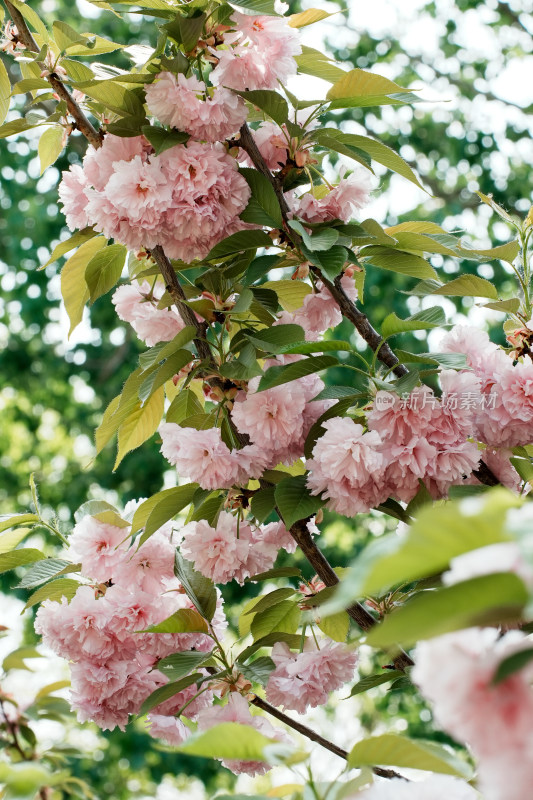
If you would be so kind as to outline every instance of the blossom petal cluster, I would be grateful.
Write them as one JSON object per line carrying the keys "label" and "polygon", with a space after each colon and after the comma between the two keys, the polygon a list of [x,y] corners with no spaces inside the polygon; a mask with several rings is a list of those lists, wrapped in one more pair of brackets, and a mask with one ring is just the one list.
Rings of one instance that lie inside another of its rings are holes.
{"label": "blossom petal cluster", "polygon": [[339,688],[353,677],[357,659],[356,653],[343,644],[328,640],[320,642],[320,650],[313,642],[308,642],[301,653],[292,653],[286,643],[277,642],[272,649],[272,658],[277,668],[270,674],[266,689],[267,700],[274,705],[304,713],[307,708],[314,708],[327,702],[329,693]]}
{"label": "blossom petal cluster", "polygon": [[224,584],[234,579],[242,585],[246,578],[272,569],[281,548],[294,553],[295,545],[294,541],[281,522],[252,527],[248,522],[239,519],[226,511],[222,511],[214,527],[204,520],[189,524],[184,527],[181,551],[186,558],[194,563],[196,569],[215,582]]}
{"label": "blossom petal cluster", "polygon": [[250,196],[248,184],[239,173],[237,163],[226,151],[222,144],[191,141],[187,144],[179,144],[157,155],[143,137],[121,138],[108,133],[99,149],[90,147],[83,161],[83,167],[75,166],[65,173],[58,191],[70,229],[94,226],[95,230],[133,250],[163,246],[168,256],[188,262],[203,257],[222,239],[244,226],[237,217],[245,208]]}
{"label": "blossom petal cluster", "polygon": [[369,787],[354,795],[346,795],[347,800],[481,800],[477,791],[465,781],[448,775],[440,775],[434,774],[420,781],[408,781],[401,779],[390,779],[376,782]]}
{"label": "blossom petal cluster", "polygon": [[163,123],[190,134],[193,139],[209,142],[222,141],[236,134],[246,120],[247,110],[241,97],[225,88],[219,87],[209,92],[204,82],[199,80],[193,75],[186,77],[181,73],[177,75],[167,72],[161,72],[153,83],[146,87],[146,100],[149,111]]}
{"label": "blossom petal cluster", "polygon": [[120,319],[131,324],[138,336],[142,340],[150,347],[162,342],[170,341],[183,329],[184,323],[175,308],[158,309],[158,303],[164,293],[160,290],[152,290],[148,282],[139,283],[135,281],[128,285],[123,285],[117,288],[111,298]]}
{"label": "blossom petal cluster", "polygon": [[[37,613],[35,629],[54,652],[71,661],[72,681],[71,703],[81,721],[92,720],[103,729],[124,728],[131,714],[138,713],[143,702],[154,690],[167,683],[168,678],[156,668],[158,660],[177,651],[193,649],[209,652],[213,641],[204,633],[160,634],[145,631],[148,627],[159,623],[180,609],[193,607],[173,572],[175,551],[171,527],[167,526],[154,534],[139,547],[128,542],[129,530],[86,515],[75,527],[70,540],[69,556],[80,561],[82,576],[99,583],[80,585],[70,603],[63,597],[60,602],[49,600],[44,602]],[[181,728],[175,721],[174,714],[195,695],[196,687],[192,685],[155,708],[150,718],[154,735],[161,735],[166,741],[175,742]],[[213,693],[205,692],[187,706],[187,716],[194,720],[198,712],[212,701]],[[220,597],[212,624],[221,636],[226,624]]]}
{"label": "blossom petal cluster", "polygon": [[224,35],[225,49],[214,50],[213,55],[218,61],[209,78],[215,86],[222,86],[237,90],[278,89],[280,81],[284,85],[289,77],[296,74],[297,65],[294,57],[302,53],[298,32],[287,24],[287,20],[276,16],[256,16],[235,12],[229,22],[235,30]]}
{"label": "blossom petal cluster", "polygon": [[326,432],[317,440],[307,465],[309,469],[308,486],[313,494],[323,494],[330,508],[347,516],[366,511],[392,497],[407,503],[417,494],[421,480],[435,498],[446,496],[450,486],[462,483],[470,477],[479,464],[481,455],[476,443],[468,440],[474,428],[474,414],[471,408],[450,408],[446,403],[447,394],[462,394],[468,389],[475,398],[479,396],[479,380],[469,373],[463,374],[448,370],[440,374],[443,395],[439,399],[427,386],[417,388],[405,397],[385,391],[378,391],[367,417],[368,430],[351,419],[335,417],[322,424]]}
{"label": "blossom petal cluster", "polygon": [[470,747],[477,761],[479,784],[485,800],[521,800],[529,794],[533,780],[533,746],[530,733],[533,710],[532,669],[531,664],[496,683],[493,679],[499,663],[512,655],[531,648],[531,638],[521,632],[513,631],[501,636],[496,629],[473,628],[438,637],[418,644],[415,653],[415,665],[412,676],[425,698],[431,702],[436,722],[452,736]]}

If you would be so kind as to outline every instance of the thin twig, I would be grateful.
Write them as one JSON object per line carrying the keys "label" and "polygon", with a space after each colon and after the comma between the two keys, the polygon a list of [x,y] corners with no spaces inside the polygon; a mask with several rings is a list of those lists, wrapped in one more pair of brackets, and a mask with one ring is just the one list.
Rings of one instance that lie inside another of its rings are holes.
{"label": "thin twig", "polygon": [[[257,707],[266,712],[291,728],[343,759],[348,760],[348,752],[320,735],[307,726],[291,718],[269,703],[256,695],[250,702]],[[374,774],[386,778],[396,778],[406,780],[403,776],[393,770],[385,769],[378,767],[373,767]]]}
{"label": "thin twig", "polygon": [[[58,76],[52,72],[46,78],[55,92],[61,100],[65,101],[69,112],[76,123],[76,127],[96,149],[102,144],[102,136],[87,118]],[[23,16],[8,0],[3,0],[17,29],[19,39],[28,51],[39,53],[40,49],[29,29]],[[47,66],[43,62],[38,62],[42,71],[47,70]]]}

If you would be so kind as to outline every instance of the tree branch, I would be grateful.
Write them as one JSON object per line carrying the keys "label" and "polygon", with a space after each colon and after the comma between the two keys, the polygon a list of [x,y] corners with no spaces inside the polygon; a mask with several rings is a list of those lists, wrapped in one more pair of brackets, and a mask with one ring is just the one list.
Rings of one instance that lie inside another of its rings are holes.
{"label": "tree branch", "polygon": [[[409,372],[399,361],[387,343],[382,344],[382,338],[373,327],[364,313],[360,312],[345,293],[338,277],[332,284],[316,267],[312,267],[313,272],[319,277],[337,302],[343,315],[350,320],[358,332],[374,352],[378,350],[378,359],[388,367],[392,369],[399,378]],[[240,129],[240,138],[233,142],[246,152],[257,170],[263,174],[270,182],[276,194],[287,233],[294,239],[295,235],[288,225],[288,215],[290,211],[280,183],[267,167],[246,122]]]}
{"label": "tree branch", "polygon": [[[307,520],[300,520],[290,527],[290,532],[307,559],[319,577],[327,587],[335,586],[340,582],[337,575],[307,529]],[[368,632],[377,622],[370,612],[359,603],[355,603],[345,610],[349,615],[363,631]],[[394,667],[401,671],[405,671],[407,667],[413,666],[414,663],[407,653],[401,651],[393,660]]]}
{"label": "tree branch", "polygon": [[[102,144],[102,135],[87,118],[57,75],[50,73],[46,78],[60,99],[66,102],[69,113],[75,121],[78,129],[96,149]],[[27,50],[38,53],[40,49],[30,31],[22,14],[8,0],[4,0],[7,9],[18,31],[18,38],[24,45]],[[47,70],[47,66],[41,62],[37,62],[42,70]]]}
{"label": "tree branch", "polygon": [[[251,702],[254,705],[303,735],[343,759],[348,760],[348,752],[321,736],[310,728],[295,720],[285,714],[261,698],[255,695]],[[393,770],[385,769],[379,767],[375,767],[371,770],[378,776],[386,778],[395,778],[408,780]]]}

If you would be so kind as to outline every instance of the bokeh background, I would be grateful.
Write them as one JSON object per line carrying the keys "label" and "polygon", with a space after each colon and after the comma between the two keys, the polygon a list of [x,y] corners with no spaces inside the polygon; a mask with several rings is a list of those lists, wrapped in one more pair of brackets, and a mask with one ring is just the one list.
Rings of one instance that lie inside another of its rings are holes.
{"label": "bokeh background", "polygon": [[[347,4],[291,2],[292,13],[316,5],[338,14],[304,31],[304,43],[323,50],[346,66],[374,70],[418,92],[421,102],[413,106],[337,111],[328,118],[349,131],[378,137],[396,150],[418,171],[429,193],[425,193],[398,177],[380,172],[369,214],[386,226],[408,220],[431,220],[481,246],[495,246],[510,239],[510,231],[475,196],[476,189],[491,195],[507,209],[525,217],[532,202],[533,23],[529,1],[424,0],[358,0]],[[70,340],[59,289],[60,262],[41,269],[55,244],[68,234],[55,195],[61,171],[82,157],[86,146],[80,136],[71,137],[68,150],[40,178],[36,137],[30,132],[0,142],[0,513],[19,513],[30,506],[29,475],[35,473],[43,507],[55,512],[68,530],[75,509],[88,499],[105,499],[122,506],[129,500],[150,495],[172,482],[155,439],[126,457],[114,474],[112,444],[95,460],[92,435],[107,404],[120,390],[143,348],[132,331],[117,319],[108,295],[98,299]],[[235,784],[231,774],[210,762],[184,758],[152,743],[140,725],[125,732],[99,733],[91,727],[52,728],[43,735],[67,737],[86,754],[74,762],[74,772],[89,781],[97,797],[130,798],[199,798]],[[337,703],[334,716],[317,722],[321,727],[373,731],[393,711],[411,735],[431,735],[430,714],[407,688]],[[49,23],[58,18],[76,28],[132,44],[155,44],[156,28],[149,17],[125,13],[122,20],[81,0],[43,0],[34,6]],[[365,310],[377,328],[391,310],[402,316],[418,311],[420,300],[396,290],[408,290],[416,281],[376,269],[366,277]],[[381,534],[389,523],[372,513],[353,521],[324,519],[322,542],[332,563],[342,565],[354,557],[370,536]],[[12,631],[0,644],[3,654],[14,642],[33,643],[31,614],[19,617],[23,593],[13,589],[13,572],[0,577],[0,613],[0,622]],[[480,310],[471,300],[441,299],[449,317],[487,326],[500,341],[503,315]],[[513,281],[501,263],[444,262],[433,260],[446,272],[475,271],[484,278],[495,278],[504,297],[513,294]],[[305,76],[296,80],[294,90],[310,98],[322,96],[325,83]],[[225,593],[230,617],[235,617],[247,596],[230,590]],[[416,352],[429,349],[421,333],[403,346]],[[128,67],[125,54],[100,57],[105,63]],[[351,336],[350,326],[341,326],[341,339]],[[10,59],[0,54],[8,70],[12,70]],[[439,337],[432,332],[429,346]]]}

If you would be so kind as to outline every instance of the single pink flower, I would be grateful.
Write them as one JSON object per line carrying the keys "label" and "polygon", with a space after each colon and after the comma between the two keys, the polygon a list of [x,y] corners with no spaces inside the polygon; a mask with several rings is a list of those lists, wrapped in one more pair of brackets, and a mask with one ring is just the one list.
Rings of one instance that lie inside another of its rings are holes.
{"label": "single pink flower", "polygon": [[105,582],[112,578],[115,570],[122,562],[129,545],[129,533],[127,528],[123,528],[102,522],[92,516],[86,516],[76,524],[69,539],[69,549],[68,554],[74,563],[80,561],[82,574],[97,581]]}
{"label": "single pink flower", "polygon": [[171,341],[184,327],[182,319],[174,308],[158,309],[158,303],[164,292],[160,289],[152,290],[146,281],[139,285],[135,280],[132,284],[118,287],[111,298],[117,313],[121,320],[129,322],[141,340],[150,347],[161,342]]}

